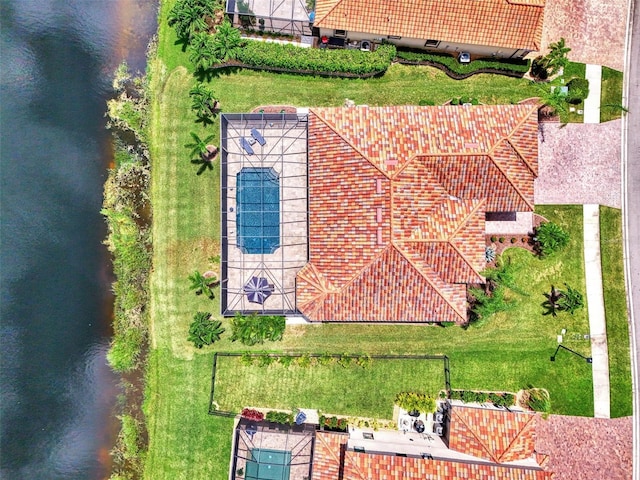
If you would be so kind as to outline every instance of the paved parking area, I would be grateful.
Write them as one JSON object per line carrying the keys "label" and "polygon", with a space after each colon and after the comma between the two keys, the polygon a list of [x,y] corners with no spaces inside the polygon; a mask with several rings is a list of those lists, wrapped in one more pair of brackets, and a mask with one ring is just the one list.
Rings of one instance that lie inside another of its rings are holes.
{"label": "paved parking area", "polygon": [[609,66],[618,70],[623,70],[623,61],[627,11],[627,0],[546,0],[544,23],[542,38],[542,52],[546,52],[548,45],[564,37],[567,45],[573,50],[569,53],[569,59],[573,61]]}
{"label": "paved parking area", "polygon": [[535,182],[535,204],[601,204],[621,209],[621,119],[601,124],[568,124],[563,127],[556,123],[541,123],[539,133],[539,175]]}

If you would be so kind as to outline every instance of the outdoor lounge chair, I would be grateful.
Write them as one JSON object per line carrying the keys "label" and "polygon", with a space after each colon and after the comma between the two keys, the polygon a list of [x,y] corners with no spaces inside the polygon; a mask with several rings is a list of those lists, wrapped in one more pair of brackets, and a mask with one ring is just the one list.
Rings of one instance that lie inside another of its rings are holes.
{"label": "outdoor lounge chair", "polygon": [[244,137],[242,137],[240,143],[242,147],[249,155],[253,155],[254,153],[253,149],[251,146],[251,145],[248,140]]}
{"label": "outdoor lounge chair", "polygon": [[260,133],[256,128],[254,128],[251,130],[251,134],[254,139],[262,146],[266,145],[266,141]]}

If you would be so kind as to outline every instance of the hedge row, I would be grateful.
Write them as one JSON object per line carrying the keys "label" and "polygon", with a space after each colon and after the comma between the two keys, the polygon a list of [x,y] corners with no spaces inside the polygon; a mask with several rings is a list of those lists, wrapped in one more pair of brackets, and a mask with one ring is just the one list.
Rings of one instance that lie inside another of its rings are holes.
{"label": "hedge row", "polygon": [[236,59],[247,66],[265,68],[295,70],[322,73],[343,73],[359,75],[385,72],[390,65],[396,54],[395,46],[391,45],[383,45],[373,52],[363,52],[359,50],[342,50],[303,48],[288,44],[268,43],[249,41],[244,47],[238,50]]}
{"label": "hedge row", "polygon": [[398,59],[413,63],[434,63],[442,65],[452,72],[460,75],[476,73],[480,73],[484,70],[495,70],[516,73],[521,76],[528,72],[530,67],[530,60],[521,60],[505,59],[501,60],[493,59],[481,59],[472,61],[467,64],[460,64],[457,59],[447,54],[431,53],[409,50],[398,50],[397,55]]}

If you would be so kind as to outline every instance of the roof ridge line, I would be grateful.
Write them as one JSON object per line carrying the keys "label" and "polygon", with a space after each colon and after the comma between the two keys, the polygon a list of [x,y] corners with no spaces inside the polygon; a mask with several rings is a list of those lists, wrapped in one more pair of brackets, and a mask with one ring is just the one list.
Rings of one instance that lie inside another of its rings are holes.
{"label": "roof ridge line", "polygon": [[[336,129],[337,127],[329,122],[328,120],[318,114],[317,110],[313,108],[308,111],[312,113],[338,136],[346,143],[365,160],[370,164],[377,170],[386,178],[390,180],[392,178],[383,171],[373,162],[355,145],[348,139]],[[348,108],[346,107],[320,107],[323,108],[332,108],[336,109],[341,108]]]}
{"label": "roof ridge line", "polygon": [[504,137],[499,140],[487,155],[487,156],[495,166],[517,193],[520,198],[530,207],[533,212],[534,208],[534,204],[530,203],[525,197],[521,191],[514,183],[510,177],[501,167],[496,161],[494,157],[495,150],[500,142],[505,141],[510,144],[508,137]]}
{"label": "roof ridge line", "polygon": [[[472,214],[474,214],[485,202],[486,204],[486,199],[483,198],[479,199],[466,199],[462,198],[461,200],[465,202],[471,201],[475,200],[478,201],[478,205],[472,207],[470,212],[464,216],[463,220],[461,220],[457,227],[453,231],[447,239],[448,242],[451,242],[451,239],[455,237],[456,234],[460,231],[462,227],[466,222]],[[458,198],[460,197],[455,197]]]}
{"label": "roof ridge line", "polygon": [[318,19],[314,19],[314,24],[318,25],[316,24],[319,22],[320,22],[330,14],[343,0],[336,0],[334,4],[325,14],[322,18]]}
{"label": "roof ridge line", "polygon": [[[530,426],[531,422],[533,422],[536,417],[535,413],[534,415],[531,415],[531,417],[519,431],[502,453],[500,454],[499,458],[500,462],[506,454],[511,448],[514,444],[521,436],[526,429]],[[535,429],[534,432],[535,434]],[[534,450],[535,452],[535,447]]]}
{"label": "roof ridge line", "polygon": [[350,286],[361,276],[363,271],[367,269],[385,253],[388,249],[394,245],[390,241],[386,246],[373,256],[370,261],[363,265],[363,267],[350,279],[346,282],[340,288],[337,292],[331,292],[333,293],[337,293],[341,292]]}
{"label": "roof ridge line", "polygon": [[448,241],[451,246],[459,255],[463,260],[476,275],[480,279],[482,280],[481,276],[471,264],[468,260],[465,255],[464,256],[452,240],[456,233],[457,234],[462,227],[462,225],[467,223],[469,218],[481,208],[486,203],[486,199],[479,199],[478,204],[474,207],[460,224],[458,228],[456,228],[450,239]]}
{"label": "roof ridge line", "polygon": [[485,450],[489,455],[492,460],[497,464],[500,464],[499,460],[488,447],[488,445],[483,442],[476,433],[474,429],[469,425],[459,413],[456,414],[459,420],[465,425],[472,435],[479,443]]}
{"label": "roof ridge line", "polygon": [[[446,296],[442,292],[432,281],[428,276],[423,273],[421,269],[417,267],[415,263],[403,252],[393,239],[390,243],[407,262],[424,278],[435,291],[456,313],[461,319],[461,320],[466,321],[466,317],[458,311],[457,307],[450,303]],[[441,277],[437,274],[438,278]]]}
{"label": "roof ridge line", "polygon": [[533,168],[529,162],[521,152],[514,142],[513,143],[510,137],[506,139],[506,141],[512,147],[534,177],[538,176],[536,172],[534,172]]}

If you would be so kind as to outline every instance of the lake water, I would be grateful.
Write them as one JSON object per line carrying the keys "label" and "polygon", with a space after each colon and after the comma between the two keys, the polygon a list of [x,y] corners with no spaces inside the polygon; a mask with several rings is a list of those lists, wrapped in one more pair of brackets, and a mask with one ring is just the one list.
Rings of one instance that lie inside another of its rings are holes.
{"label": "lake water", "polygon": [[106,168],[111,160],[110,134],[105,129],[105,101],[111,93],[112,75],[121,60],[126,59],[133,70],[144,70],[146,45],[156,29],[157,0],[1,0],[0,5],[1,38],[0,73],[0,335],[0,403],[1,413],[0,476],[4,479],[79,479],[106,478],[110,470],[109,455],[119,424],[113,420],[119,381],[105,364],[105,353],[109,343],[111,306],[109,258],[102,242],[107,229],[99,213]]}

